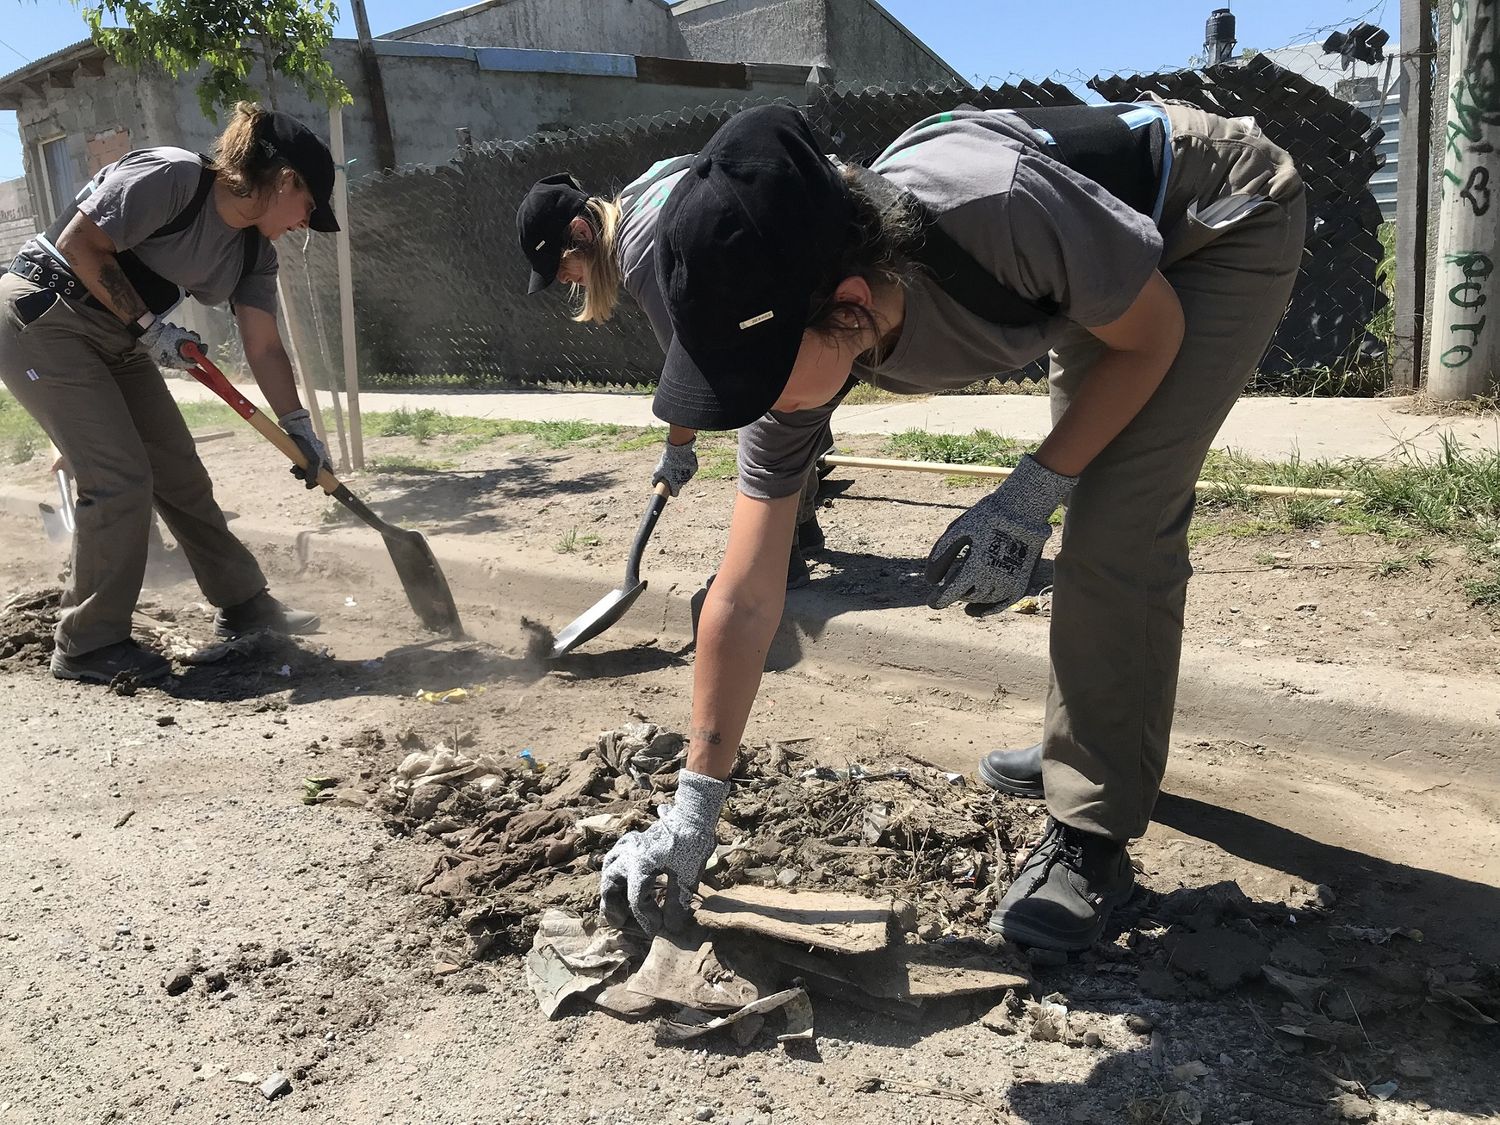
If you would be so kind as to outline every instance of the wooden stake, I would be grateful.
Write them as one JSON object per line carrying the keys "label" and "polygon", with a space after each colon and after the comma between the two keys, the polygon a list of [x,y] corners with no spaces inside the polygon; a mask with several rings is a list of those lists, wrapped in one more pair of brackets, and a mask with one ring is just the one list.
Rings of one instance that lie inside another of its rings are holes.
{"label": "wooden stake", "polygon": [[[1012,469],[999,466],[872,458],[833,455],[820,458],[820,466],[896,471],[906,471],[1002,479],[1012,474]],[[1362,498],[1362,493],[1353,490],[1248,484],[1199,480],[1194,487],[1201,492],[1232,493],[1242,491],[1255,495],[1279,498],[1340,499],[1347,500]]]}
{"label": "wooden stake", "polygon": [[335,106],[330,111],[331,150],[336,170],[335,192],[336,208],[341,229],[336,236],[340,295],[340,306],[351,459],[354,469],[364,471],[364,461],[359,396],[350,235],[350,214],[345,157],[342,107]]}

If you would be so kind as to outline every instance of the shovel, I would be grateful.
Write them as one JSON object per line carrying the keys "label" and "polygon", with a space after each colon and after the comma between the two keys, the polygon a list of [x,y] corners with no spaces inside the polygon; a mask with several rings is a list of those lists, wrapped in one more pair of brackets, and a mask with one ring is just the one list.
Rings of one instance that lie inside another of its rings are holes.
{"label": "shovel", "polygon": [[[316,483],[364,522],[382,535],[410,605],[427,629],[457,638],[463,635],[458,612],[445,578],[427,542],[420,533],[391,525],[377,516],[327,469],[320,470]],[[188,372],[216,394],[297,466],[307,468],[307,462],[293,439],[240,394],[217,367],[196,346],[186,344],[182,354],[197,365]]]}
{"label": "shovel", "polygon": [[59,498],[57,507],[42,501],[37,505],[48,540],[54,543],[67,542],[76,531],[75,505],[71,476],[65,460],[54,446],[53,451],[55,456],[53,472]]}
{"label": "shovel", "polygon": [[628,559],[621,587],[611,591],[570,624],[557,636],[550,654],[553,659],[563,656],[612,626],[625,614],[647,587],[647,582],[639,577],[640,566],[646,545],[670,495],[669,487],[664,481],[655,486],[654,492],[638,526]]}

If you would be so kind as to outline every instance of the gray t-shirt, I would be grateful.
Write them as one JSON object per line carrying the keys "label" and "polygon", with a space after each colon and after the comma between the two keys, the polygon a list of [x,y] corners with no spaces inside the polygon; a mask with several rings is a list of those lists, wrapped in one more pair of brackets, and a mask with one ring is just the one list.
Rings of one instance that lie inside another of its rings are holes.
{"label": "gray t-shirt", "polygon": [[277,256],[269,240],[259,238],[260,250],[250,272],[240,279],[244,263],[244,232],[227,226],[209,197],[192,223],[179,233],[153,238],[153,233],[170,223],[193,202],[200,184],[202,162],[198,156],[186,150],[164,147],[135,151],[101,170],[92,180],[93,191],[79,202],[79,209],[112,239],[117,251],[130,250],[153,271],[187,291],[202,304],[215,305],[227,300],[276,314]]}
{"label": "gray t-shirt", "polygon": [[688,169],[684,168],[659,180],[642,194],[636,190],[671,160],[664,160],[656,163],[624,189],[621,194],[631,196],[622,208],[622,219],[618,237],[623,283],[647,317],[664,353],[670,343],[673,333],[668,312],[657,282],[654,261],[654,240],[661,209],[669,194]]}
{"label": "gray t-shirt", "polygon": [[[1055,301],[1061,313],[1034,325],[1005,328],[974,315],[924,275],[913,279],[906,291],[905,318],[898,344],[879,365],[854,367],[857,378],[896,393],[930,393],[1017,370],[1048,353],[1073,324],[1096,328],[1119,318],[1135,300],[1159,263],[1163,244],[1155,222],[1044,153],[1034,134],[1019,120],[1005,113],[971,116],[937,115],[908,128],[872,165],[872,169],[909,191],[928,207],[944,231],[995,277],[1026,299]],[[739,432],[739,490],[753,498],[774,499],[798,492],[837,400],[821,407],[789,414],[770,412]]]}

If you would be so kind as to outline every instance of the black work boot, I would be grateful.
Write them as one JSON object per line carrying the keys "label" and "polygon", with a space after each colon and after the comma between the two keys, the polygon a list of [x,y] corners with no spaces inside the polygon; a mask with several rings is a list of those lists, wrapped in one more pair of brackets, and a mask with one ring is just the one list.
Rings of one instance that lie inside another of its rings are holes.
{"label": "black work boot", "polygon": [[989,929],[1018,944],[1068,952],[1087,950],[1100,938],[1112,909],[1128,900],[1134,888],[1134,873],[1125,846],[1105,837],[1081,831],[1050,818],[1043,839],[1028,856],[988,922]]}
{"label": "black work boot", "polygon": [[262,629],[284,634],[302,634],[314,632],[321,622],[318,615],[288,608],[275,599],[265,589],[251,598],[234,606],[220,608],[215,617],[215,630],[220,637],[231,638],[253,631]]}
{"label": "black work boot", "polygon": [[789,555],[786,585],[786,589],[791,590],[797,589],[807,586],[811,581],[810,571],[797,541],[794,539]]}
{"label": "black work boot", "polygon": [[824,549],[826,540],[815,511],[810,518],[798,525],[796,541],[799,547],[805,551],[818,551]]}
{"label": "black work boot", "polygon": [[1042,747],[1039,743],[1023,750],[994,750],[979,760],[978,775],[981,781],[993,789],[1024,798],[1041,798],[1045,797],[1042,773]]}
{"label": "black work boot", "polygon": [[160,655],[141,647],[132,640],[124,640],[81,654],[64,655],[59,649],[54,649],[50,664],[52,674],[59,679],[104,684],[111,684],[118,676],[125,675],[140,683],[154,683],[166,678],[171,672],[170,663]]}

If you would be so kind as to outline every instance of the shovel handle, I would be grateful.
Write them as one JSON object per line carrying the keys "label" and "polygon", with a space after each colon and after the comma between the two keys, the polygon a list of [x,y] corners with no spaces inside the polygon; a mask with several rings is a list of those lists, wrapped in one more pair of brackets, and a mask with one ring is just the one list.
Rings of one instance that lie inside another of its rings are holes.
{"label": "shovel handle", "polygon": [[[219,397],[298,467],[307,469],[307,461],[292,438],[238,391],[218,367],[193,343],[185,343],[182,348],[184,357],[196,365],[188,370],[190,374]],[[331,495],[340,488],[340,481],[325,467],[320,472],[316,483]]]}
{"label": "shovel handle", "polygon": [[627,562],[623,587],[626,591],[632,589],[639,583],[639,572],[646,545],[667,502],[671,495],[670,489],[665,482],[658,482],[639,523]]}

